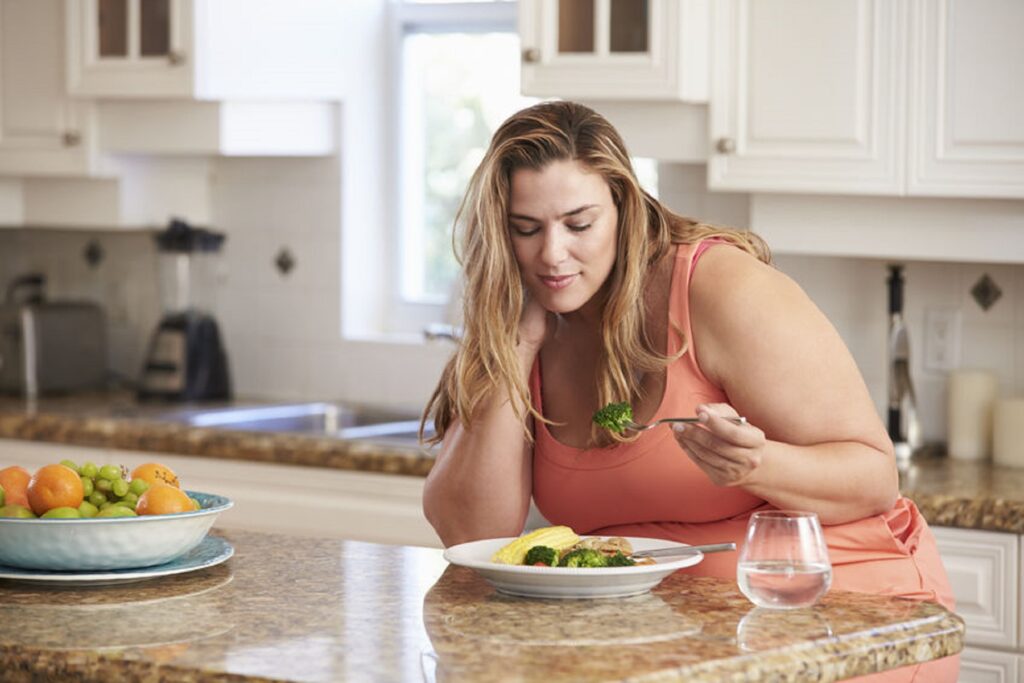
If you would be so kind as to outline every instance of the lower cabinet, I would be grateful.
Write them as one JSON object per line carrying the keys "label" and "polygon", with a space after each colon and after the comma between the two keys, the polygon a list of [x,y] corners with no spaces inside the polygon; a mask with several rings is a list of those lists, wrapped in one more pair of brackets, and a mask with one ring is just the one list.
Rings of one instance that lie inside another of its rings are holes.
{"label": "lower cabinet", "polygon": [[1021,590],[1022,544],[1020,535],[958,528],[932,527],[957,603],[956,611],[966,623],[965,648],[961,656],[960,681],[966,683],[1024,683],[1024,637],[1022,633],[1024,614]]}
{"label": "lower cabinet", "polygon": [[1001,652],[972,647],[966,647],[961,654],[961,666],[959,678],[960,683],[1024,683],[1024,655]]}
{"label": "lower cabinet", "polygon": [[173,469],[181,479],[185,488],[227,496],[234,501],[234,507],[219,517],[216,526],[220,528],[277,532],[314,537],[328,537],[383,543],[441,547],[441,543],[422,513],[421,501],[424,481],[421,477],[347,471],[328,468],[281,465],[207,457],[83,447],[5,439],[0,439],[0,468],[16,464],[32,469],[67,458],[80,464],[87,460],[97,463],[123,464],[131,469],[144,462],[159,461]]}

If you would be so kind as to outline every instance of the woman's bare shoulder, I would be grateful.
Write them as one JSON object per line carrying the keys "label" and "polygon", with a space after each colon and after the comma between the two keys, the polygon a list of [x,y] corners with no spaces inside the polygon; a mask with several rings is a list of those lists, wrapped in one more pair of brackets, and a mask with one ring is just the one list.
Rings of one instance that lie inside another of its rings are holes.
{"label": "woman's bare shoulder", "polygon": [[729,245],[719,244],[712,247],[703,253],[694,268],[690,283],[690,304],[695,316],[726,320],[736,317],[749,320],[752,311],[745,309],[744,304],[763,303],[783,297],[804,295],[797,284],[780,271],[743,250]]}
{"label": "woman's bare shoulder", "polygon": [[820,313],[800,287],[785,274],[741,249],[725,245],[717,245],[704,252],[694,268],[689,293],[691,324],[702,368],[709,377],[716,379],[719,363],[757,345],[758,339],[767,339],[765,332],[777,327],[799,325],[802,319],[819,317]]}

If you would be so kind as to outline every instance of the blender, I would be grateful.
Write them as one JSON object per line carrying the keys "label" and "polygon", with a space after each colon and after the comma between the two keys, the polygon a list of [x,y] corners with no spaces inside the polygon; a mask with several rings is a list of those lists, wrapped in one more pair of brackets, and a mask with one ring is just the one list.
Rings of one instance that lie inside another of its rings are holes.
{"label": "blender", "polygon": [[210,311],[212,307],[202,298],[212,291],[216,255],[224,241],[224,235],[193,226],[175,218],[166,229],[156,233],[163,314],[152,336],[144,363],[138,389],[139,398],[175,401],[224,400],[231,398],[231,386],[227,357],[217,323]]}

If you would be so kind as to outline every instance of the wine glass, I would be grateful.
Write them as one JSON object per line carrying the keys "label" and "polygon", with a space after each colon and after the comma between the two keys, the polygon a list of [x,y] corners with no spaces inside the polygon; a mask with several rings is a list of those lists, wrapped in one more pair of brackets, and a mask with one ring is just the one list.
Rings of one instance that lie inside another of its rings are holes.
{"label": "wine glass", "polygon": [[831,584],[832,572],[826,545],[817,515],[812,512],[772,510],[753,513],[748,523],[745,543],[738,558],[737,578],[740,589],[749,600],[759,607],[781,609],[792,609],[811,606],[827,591]]}

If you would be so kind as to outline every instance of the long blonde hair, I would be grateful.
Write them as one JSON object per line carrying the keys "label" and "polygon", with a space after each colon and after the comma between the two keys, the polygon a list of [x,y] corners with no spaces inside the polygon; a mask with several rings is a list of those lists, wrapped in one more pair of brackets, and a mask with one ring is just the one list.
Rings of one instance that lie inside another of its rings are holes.
{"label": "long blonde hair", "polygon": [[[601,322],[602,356],[595,380],[600,405],[626,400],[633,404],[640,393],[638,373],[658,370],[678,356],[668,357],[653,346],[646,327],[645,292],[653,267],[675,243],[693,243],[712,236],[728,241],[768,263],[771,257],[764,242],[754,234],[701,224],[673,213],[640,187],[621,136],[605,118],[587,107],[573,102],[555,101],[534,105],[511,116],[496,130],[486,154],[473,175],[456,217],[453,245],[464,274],[463,335],[424,411],[422,426],[432,416],[437,434],[426,442],[438,443],[457,419],[464,425],[472,425],[485,399],[496,391],[506,396],[532,442],[528,416],[548,422],[531,404],[528,382],[523,380],[515,350],[524,297],[524,288],[509,236],[508,217],[511,177],[516,169],[540,170],[555,161],[577,161],[604,177],[618,210],[617,257],[604,289],[607,293]],[[608,431],[594,429],[591,438],[597,443],[609,443]],[[615,434],[616,441],[628,440]]]}

